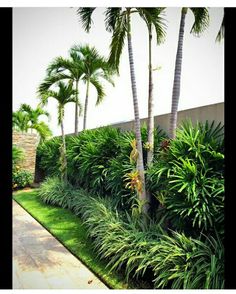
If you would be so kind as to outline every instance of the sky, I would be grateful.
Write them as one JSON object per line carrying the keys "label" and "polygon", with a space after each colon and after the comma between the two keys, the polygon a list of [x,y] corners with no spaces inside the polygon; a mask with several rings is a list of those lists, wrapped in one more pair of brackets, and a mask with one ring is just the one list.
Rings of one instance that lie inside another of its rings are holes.
{"label": "sky", "polygon": [[[55,57],[61,56],[66,58],[71,47],[76,44],[88,44],[96,47],[100,54],[108,57],[111,33],[106,32],[104,25],[104,8],[98,7],[94,14],[92,29],[89,34],[84,31],[76,14],[76,8],[64,7],[13,7],[13,111],[17,110],[22,102],[35,107],[41,101],[37,97],[37,88],[46,76],[46,68]],[[216,103],[224,101],[224,42],[216,43],[215,39],[223,17],[223,7],[216,8],[210,7],[210,26],[199,38],[190,34],[190,30],[193,23],[193,16],[190,10],[187,15],[184,40],[181,91],[179,105],[180,110]],[[115,87],[104,82],[106,94],[104,101],[101,105],[95,107],[96,93],[91,87],[88,110],[87,127],[91,128],[134,119],[133,103],[131,90],[127,43],[125,43],[121,59],[119,76],[114,77]],[[173,84],[175,59],[177,47],[181,8],[167,7],[164,17],[167,25],[167,30],[165,43],[158,46],[153,41],[153,67],[161,66],[160,70],[153,72],[154,92],[154,115],[169,113],[171,109],[172,88]],[[133,15],[131,24],[133,48],[140,117],[147,117],[148,83],[148,37],[146,25],[137,15]],[[60,129],[57,123],[57,104],[52,98],[46,109],[50,112],[51,116],[49,123],[54,135],[60,135]],[[74,104],[67,104],[65,110],[65,132],[71,134],[74,130]],[[81,83],[79,87],[80,91],[80,99],[83,104],[85,97],[85,86]],[[83,118],[79,118],[79,130],[82,130]]]}

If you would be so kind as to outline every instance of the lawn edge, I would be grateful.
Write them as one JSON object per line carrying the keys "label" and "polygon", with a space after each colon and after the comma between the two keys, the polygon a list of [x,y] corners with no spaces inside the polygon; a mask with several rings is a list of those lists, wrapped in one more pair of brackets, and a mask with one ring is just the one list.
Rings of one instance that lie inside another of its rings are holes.
{"label": "lawn edge", "polygon": [[[34,189],[25,191],[17,191],[13,193],[13,200],[15,201],[28,213],[41,225],[57,240],[75,257],[95,275],[96,277],[110,289],[117,290],[127,290],[130,288],[122,288],[124,287],[116,288],[112,287],[112,285],[110,284],[102,277],[96,272],[88,265],[84,262],[86,261],[81,260],[81,257],[79,257],[69,248],[55,235],[35,216],[30,212],[20,203],[15,199],[18,193],[34,192],[38,192],[33,190],[39,189],[37,188]],[[67,209],[70,213],[71,211]],[[58,207],[56,208],[60,208],[62,207]]]}

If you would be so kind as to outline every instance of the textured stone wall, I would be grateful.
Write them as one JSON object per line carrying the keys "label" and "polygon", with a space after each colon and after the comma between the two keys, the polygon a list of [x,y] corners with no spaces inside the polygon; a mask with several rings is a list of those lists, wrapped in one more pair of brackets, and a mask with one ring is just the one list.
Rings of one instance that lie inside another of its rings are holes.
{"label": "textured stone wall", "polygon": [[37,146],[39,142],[38,134],[28,133],[13,132],[13,144],[23,149],[24,151],[24,160],[18,164],[20,167],[32,173],[34,177],[35,173],[36,153]]}

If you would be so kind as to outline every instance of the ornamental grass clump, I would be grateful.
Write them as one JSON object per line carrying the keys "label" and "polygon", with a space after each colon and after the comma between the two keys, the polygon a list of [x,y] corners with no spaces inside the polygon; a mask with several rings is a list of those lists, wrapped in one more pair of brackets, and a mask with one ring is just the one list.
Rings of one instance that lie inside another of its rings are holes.
{"label": "ornamental grass clump", "polygon": [[66,183],[57,177],[54,177],[50,178],[46,178],[46,179],[41,185],[38,194],[42,201],[49,204],[62,207],[65,208],[69,208],[69,205],[71,200],[74,196],[76,192],[72,186],[68,182]]}
{"label": "ornamental grass clump", "polygon": [[188,289],[224,289],[224,249],[221,240],[218,238],[202,236],[201,239],[194,239],[190,237],[186,237],[183,233],[172,232],[171,236],[165,235],[162,236],[157,244],[153,246],[145,256],[138,270],[144,270],[148,265],[153,269],[155,278],[154,280],[155,288]]}
{"label": "ornamental grass clump", "polygon": [[153,282],[153,288],[190,289],[220,289],[224,288],[224,250],[222,242],[217,233],[213,236],[209,236],[201,235],[196,238],[192,238],[184,233],[180,233],[163,229],[163,218],[156,222],[152,220],[144,226],[142,222],[139,222],[136,206],[132,205],[132,213],[118,211],[110,197],[101,197],[97,196],[93,197],[81,188],[76,189],[68,184],[64,184],[60,179],[55,178],[48,179],[42,184],[39,194],[41,198],[44,202],[70,209],[76,215],[82,219],[87,229],[88,235],[91,239],[95,251],[101,259],[106,260],[108,268],[112,271],[124,271],[127,282],[130,278],[140,280],[144,280],[149,282],[149,286]]}

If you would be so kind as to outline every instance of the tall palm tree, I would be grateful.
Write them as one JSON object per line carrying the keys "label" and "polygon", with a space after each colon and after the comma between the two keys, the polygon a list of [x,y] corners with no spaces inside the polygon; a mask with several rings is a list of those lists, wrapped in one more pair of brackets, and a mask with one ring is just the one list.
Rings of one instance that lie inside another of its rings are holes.
{"label": "tall palm tree", "polygon": [[[142,207],[143,213],[147,214],[149,207],[145,184],[144,166],[140,122],[139,111],[136,82],[134,68],[134,64],[132,44],[131,25],[131,14],[135,12],[140,13],[140,9],[134,8],[107,8],[105,14],[105,24],[107,31],[112,32],[112,40],[110,46],[110,50],[109,63],[119,72],[119,65],[123,47],[127,37],[131,81],[132,93],[134,110],[135,124],[135,133],[137,145],[136,147],[138,152],[137,165],[137,169],[141,183],[141,188],[138,194],[139,199],[145,203]],[[90,30],[92,22],[92,14],[96,8],[79,8],[77,12],[81,20],[82,24],[84,28],[87,32]]]}
{"label": "tall palm tree", "polygon": [[170,120],[169,136],[173,139],[175,138],[177,123],[178,106],[180,94],[181,74],[182,65],[183,47],[184,34],[185,24],[185,20],[187,13],[190,9],[194,16],[194,22],[190,32],[198,36],[209,26],[209,13],[207,8],[187,8],[185,7],[181,9],[181,18],[179,30],[179,34],[177,51],[175,65],[175,70],[173,87],[172,94],[172,102]]}
{"label": "tall palm tree", "polygon": [[79,94],[78,87],[79,82],[83,74],[83,65],[81,61],[80,56],[74,52],[75,51],[70,50],[68,59],[61,57],[61,56],[54,59],[47,69],[47,77],[44,82],[40,84],[40,91],[45,91],[49,89],[52,85],[56,83],[60,80],[68,80],[74,83],[75,85],[76,96],[75,103],[75,130],[74,132],[76,136],[78,133],[78,117],[82,112],[82,106],[79,99],[78,94]]}
{"label": "tall palm tree", "polygon": [[37,106],[34,110],[30,105],[26,104],[22,104],[17,112],[13,112],[13,127],[16,131],[27,132],[31,129],[31,134],[34,129],[39,135],[41,140],[45,140],[48,137],[52,135],[52,133],[48,126],[45,122],[41,121],[39,121],[40,116],[45,115],[49,118],[49,113]]}
{"label": "tall palm tree", "polygon": [[146,24],[148,31],[148,74],[149,78],[148,95],[148,141],[146,145],[147,147],[147,166],[149,166],[153,161],[154,136],[154,109],[153,88],[153,78],[152,55],[152,48],[153,28],[155,29],[157,45],[161,44],[164,40],[165,36],[165,30],[166,26],[163,19],[161,15],[166,8],[137,8],[141,17],[143,18]]}
{"label": "tall palm tree", "polygon": [[67,169],[66,148],[65,136],[64,127],[64,108],[67,103],[76,101],[76,94],[77,94],[75,89],[73,89],[73,83],[71,83],[65,84],[64,82],[60,81],[57,83],[58,89],[57,91],[49,90],[40,90],[38,91],[40,96],[42,105],[48,104],[47,103],[49,98],[55,98],[58,104],[58,124],[59,124],[61,128],[62,140],[62,145],[60,150],[61,152],[61,178],[63,181],[67,181]]}
{"label": "tall palm tree", "polygon": [[82,65],[82,73],[83,71],[82,79],[86,85],[86,94],[84,108],[84,115],[83,128],[85,131],[86,127],[87,118],[88,104],[89,96],[90,84],[92,84],[96,90],[97,96],[96,105],[99,105],[103,100],[105,96],[105,92],[101,80],[105,80],[110,83],[114,86],[114,83],[111,77],[114,73],[114,72],[107,62],[105,58],[99,54],[95,47],[91,47],[88,45],[79,45],[71,47],[71,51],[75,54],[80,58]]}

